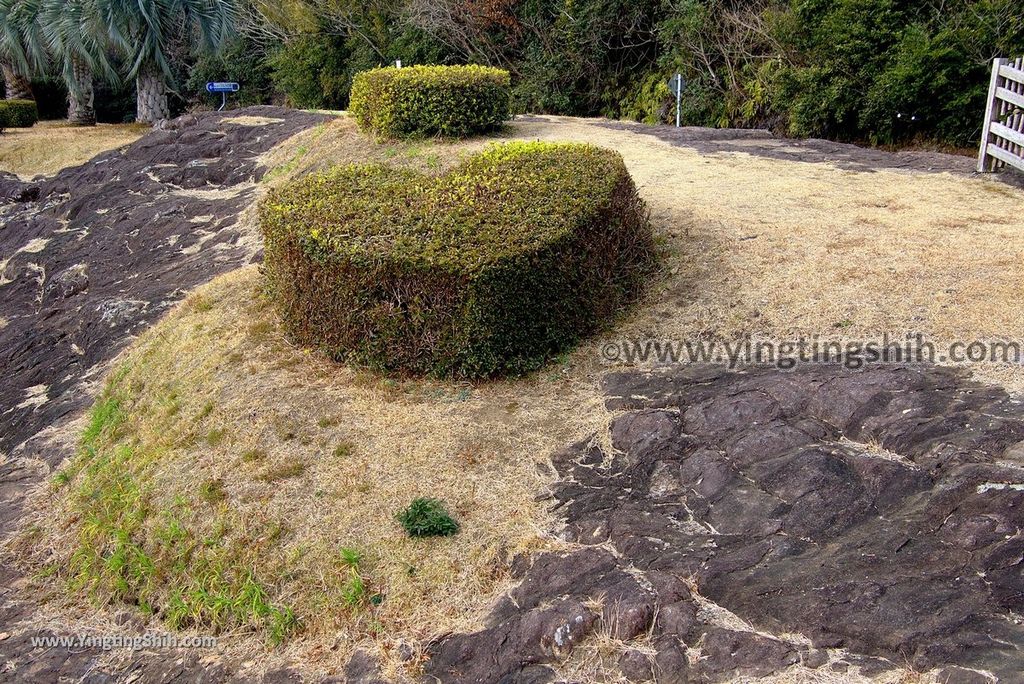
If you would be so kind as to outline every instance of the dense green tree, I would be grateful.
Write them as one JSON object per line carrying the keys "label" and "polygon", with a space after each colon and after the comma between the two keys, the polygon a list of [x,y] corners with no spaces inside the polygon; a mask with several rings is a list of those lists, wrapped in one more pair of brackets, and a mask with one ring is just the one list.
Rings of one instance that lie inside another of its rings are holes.
{"label": "dense green tree", "polygon": [[108,51],[112,46],[109,18],[104,12],[102,0],[44,0],[41,15],[42,31],[47,44],[57,63],[69,93],[68,121],[73,125],[89,126],[97,123],[94,97],[94,74],[98,73],[108,81],[117,81],[116,70],[108,58]]}
{"label": "dense green tree", "polygon": [[30,84],[31,76],[45,68],[47,58],[45,42],[42,35],[39,17],[42,0],[0,0],[0,65],[5,85],[5,94],[7,99],[34,99]]}
{"label": "dense green tree", "polygon": [[280,47],[270,58],[274,81],[286,94],[289,106],[310,109],[340,109],[346,107],[351,81],[349,70],[350,52],[344,37],[330,34],[313,33],[296,36]]}
{"label": "dense green tree", "polygon": [[137,95],[137,121],[147,123],[155,123],[171,117],[168,99],[169,88],[174,79],[171,50],[171,42],[178,41],[216,53],[230,38],[239,14],[234,0],[97,0],[101,5],[112,38],[127,56],[127,76],[135,80]]}

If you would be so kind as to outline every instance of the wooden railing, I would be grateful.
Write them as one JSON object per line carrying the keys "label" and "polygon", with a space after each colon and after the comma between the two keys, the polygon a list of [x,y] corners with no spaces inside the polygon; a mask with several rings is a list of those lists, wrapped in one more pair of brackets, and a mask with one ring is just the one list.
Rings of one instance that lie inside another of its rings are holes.
{"label": "wooden railing", "polygon": [[994,171],[1007,164],[1024,171],[1024,56],[1012,61],[1002,58],[994,60],[985,118],[982,133],[978,167],[979,172]]}

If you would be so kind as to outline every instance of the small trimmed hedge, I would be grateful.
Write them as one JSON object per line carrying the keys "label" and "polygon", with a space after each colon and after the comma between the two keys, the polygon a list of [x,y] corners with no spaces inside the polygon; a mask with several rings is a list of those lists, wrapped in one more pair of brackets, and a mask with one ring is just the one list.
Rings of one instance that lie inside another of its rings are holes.
{"label": "small trimmed hedge", "polygon": [[38,121],[38,109],[35,101],[28,100],[0,100],[0,131],[9,128],[26,128],[34,126]]}
{"label": "small trimmed hedge", "polygon": [[510,116],[510,78],[508,72],[493,67],[471,66],[424,66],[375,68],[355,75],[351,89],[349,109],[360,128],[381,138],[402,138],[432,136],[463,137],[498,129]]}
{"label": "small trimmed hedge", "polygon": [[606,322],[622,304],[637,294],[653,262],[653,241],[647,211],[619,154],[587,144],[517,143],[490,146],[445,175],[433,176],[376,165],[346,166],[302,178],[272,193],[260,207],[260,223],[266,246],[264,266],[270,292],[290,336],[299,344],[324,348],[332,357],[385,371],[451,377],[482,377],[530,372]]}

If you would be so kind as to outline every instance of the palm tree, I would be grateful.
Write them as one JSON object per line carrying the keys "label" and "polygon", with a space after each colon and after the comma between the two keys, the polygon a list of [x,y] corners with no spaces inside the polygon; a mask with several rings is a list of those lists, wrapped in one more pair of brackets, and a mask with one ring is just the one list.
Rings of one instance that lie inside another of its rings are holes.
{"label": "palm tree", "polygon": [[106,56],[113,43],[110,30],[110,17],[104,13],[104,6],[100,0],[44,0],[44,5],[41,14],[41,22],[46,42],[61,66],[61,71],[68,88],[69,96],[68,120],[72,125],[89,126],[96,124],[94,101],[93,74],[98,73],[110,81],[117,81],[117,73]]}
{"label": "palm tree", "polygon": [[0,0],[0,66],[5,84],[5,94],[7,99],[34,99],[29,82],[31,75],[40,71],[44,68],[47,61],[45,42],[42,37],[39,20],[41,0]]}
{"label": "palm tree", "polygon": [[103,8],[112,37],[126,52],[129,68],[127,77],[135,79],[137,90],[137,118],[138,122],[153,123],[169,118],[168,89],[173,77],[168,51],[169,42],[177,36],[196,37],[203,46],[216,52],[229,38],[238,16],[235,0],[96,0]]}

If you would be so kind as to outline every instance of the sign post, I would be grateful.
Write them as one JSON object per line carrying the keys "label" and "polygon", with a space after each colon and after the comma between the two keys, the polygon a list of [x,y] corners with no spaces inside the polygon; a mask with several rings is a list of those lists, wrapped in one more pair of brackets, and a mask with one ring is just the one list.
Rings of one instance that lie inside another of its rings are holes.
{"label": "sign post", "polygon": [[210,93],[220,93],[222,96],[222,104],[218,111],[222,111],[226,106],[226,99],[227,93],[234,93],[240,91],[240,84],[235,82],[209,82],[206,86],[207,91]]}
{"label": "sign post", "polygon": [[668,83],[670,90],[676,95],[676,126],[677,128],[681,126],[681,93],[686,84],[679,72],[669,79]]}

